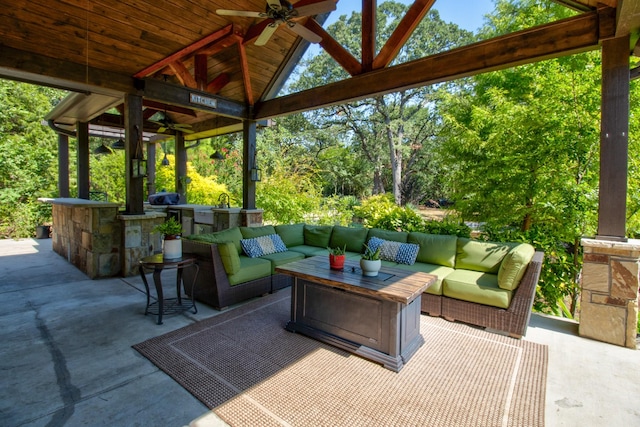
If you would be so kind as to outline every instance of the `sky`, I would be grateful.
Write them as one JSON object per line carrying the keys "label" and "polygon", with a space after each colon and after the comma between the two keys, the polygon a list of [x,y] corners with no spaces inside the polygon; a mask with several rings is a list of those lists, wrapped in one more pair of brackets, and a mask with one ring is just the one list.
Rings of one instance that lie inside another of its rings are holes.
{"label": "sky", "polygon": [[[483,16],[493,11],[494,7],[493,0],[437,0],[432,8],[439,11],[441,19],[447,22],[453,22],[462,28],[470,31],[474,31],[481,27],[483,23]],[[341,15],[349,15],[355,10],[361,11],[361,0],[339,0],[336,11],[332,12],[327,21],[324,27],[333,22]],[[414,0],[394,0],[404,4],[412,4]],[[385,0],[378,0],[379,5]]]}

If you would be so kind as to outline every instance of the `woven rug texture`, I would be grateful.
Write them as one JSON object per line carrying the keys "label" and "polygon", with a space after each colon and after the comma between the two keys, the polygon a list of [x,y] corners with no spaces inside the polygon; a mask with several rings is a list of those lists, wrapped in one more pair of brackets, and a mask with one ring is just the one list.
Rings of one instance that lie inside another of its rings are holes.
{"label": "woven rug texture", "polygon": [[231,426],[543,426],[547,364],[547,346],[494,334],[467,325],[421,315],[421,330],[425,343],[398,374],[380,365],[304,336],[286,331],[284,327],[290,316],[290,290],[283,290],[235,309],[133,346],[138,351],[179,383]]}

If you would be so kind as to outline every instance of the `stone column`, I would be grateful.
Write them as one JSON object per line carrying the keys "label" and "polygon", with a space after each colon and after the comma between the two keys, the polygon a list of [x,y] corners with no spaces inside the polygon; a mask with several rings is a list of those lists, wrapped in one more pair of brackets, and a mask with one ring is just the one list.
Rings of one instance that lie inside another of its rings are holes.
{"label": "stone column", "polygon": [[591,239],[581,239],[584,252],[579,332],[581,336],[635,349],[637,345],[638,293],[639,286],[638,277],[638,264],[640,257],[640,240],[630,240],[626,242],[610,241]]}

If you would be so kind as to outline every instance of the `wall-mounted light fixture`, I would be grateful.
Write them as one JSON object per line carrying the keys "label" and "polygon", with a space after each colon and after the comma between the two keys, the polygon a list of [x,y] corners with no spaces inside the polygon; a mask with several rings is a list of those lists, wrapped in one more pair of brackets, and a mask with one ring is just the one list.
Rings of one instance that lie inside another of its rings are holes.
{"label": "wall-mounted light fixture", "polygon": [[251,181],[256,182],[262,181],[261,180],[261,169],[256,167],[254,167],[250,169],[250,177]]}
{"label": "wall-mounted light fixture", "polygon": [[135,178],[141,178],[147,176],[147,161],[144,159],[132,159],[131,162],[131,169],[132,177]]}

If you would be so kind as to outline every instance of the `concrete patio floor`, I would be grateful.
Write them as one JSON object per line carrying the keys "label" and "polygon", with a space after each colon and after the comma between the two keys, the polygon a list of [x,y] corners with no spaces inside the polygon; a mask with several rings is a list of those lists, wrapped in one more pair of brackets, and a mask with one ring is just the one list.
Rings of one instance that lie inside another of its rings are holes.
{"label": "concrete patio floor", "polygon": [[[198,426],[226,425],[209,414],[205,406],[133,349],[131,345],[220,313],[202,304],[198,304],[198,312],[164,317],[164,325],[156,325],[154,316],[144,316],[145,297],[140,277],[91,280],[51,250],[51,240],[26,239],[18,241],[0,239],[0,325],[2,386],[0,390],[0,426],[183,426],[199,418]],[[547,426],[640,426],[640,352],[578,337],[576,323],[534,314],[525,339],[549,345],[549,364],[545,410]],[[175,284],[167,271],[162,279],[170,292]]]}

